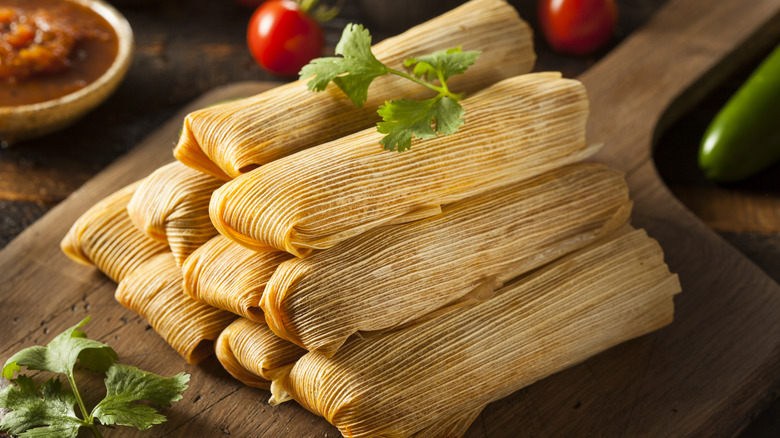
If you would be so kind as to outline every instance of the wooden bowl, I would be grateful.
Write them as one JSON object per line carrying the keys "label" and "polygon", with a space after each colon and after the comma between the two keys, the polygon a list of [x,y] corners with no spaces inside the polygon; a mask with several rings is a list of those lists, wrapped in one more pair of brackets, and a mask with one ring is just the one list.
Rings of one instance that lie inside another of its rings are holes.
{"label": "wooden bowl", "polygon": [[131,62],[133,47],[133,32],[127,20],[113,7],[101,0],[67,0],[85,6],[104,18],[117,34],[118,48],[116,58],[105,73],[87,86],[62,97],[38,103],[14,106],[0,106],[0,142],[11,143],[15,141],[37,137],[56,131],[70,125],[109,97],[125,76]]}

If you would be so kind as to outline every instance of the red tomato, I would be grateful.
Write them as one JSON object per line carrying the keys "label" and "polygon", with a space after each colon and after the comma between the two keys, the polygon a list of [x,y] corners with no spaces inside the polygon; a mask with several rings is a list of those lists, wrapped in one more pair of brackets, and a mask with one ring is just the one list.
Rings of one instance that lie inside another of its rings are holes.
{"label": "red tomato", "polygon": [[254,13],[249,24],[247,37],[250,50],[256,61],[269,72],[285,76],[297,75],[301,68],[314,58],[320,55],[324,42],[323,33],[318,23],[304,12],[294,0],[270,0],[259,7]]}
{"label": "red tomato", "polygon": [[538,8],[539,21],[543,32],[550,45],[558,52],[577,55],[587,55],[593,52],[607,42],[613,33],[617,18],[617,8],[614,0],[540,0]]}

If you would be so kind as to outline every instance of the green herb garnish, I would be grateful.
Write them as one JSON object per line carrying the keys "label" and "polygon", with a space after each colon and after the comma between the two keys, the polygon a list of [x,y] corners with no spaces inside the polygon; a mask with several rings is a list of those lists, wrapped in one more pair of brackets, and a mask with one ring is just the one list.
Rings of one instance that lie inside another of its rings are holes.
{"label": "green herb garnish", "polygon": [[[118,355],[108,345],[86,338],[85,333],[78,329],[89,321],[89,317],[54,338],[47,346],[33,346],[20,351],[7,360],[2,370],[2,376],[14,383],[0,391],[0,408],[11,410],[0,421],[0,429],[21,437],[61,438],[76,437],[81,427],[87,427],[95,437],[101,437],[96,424],[129,426],[144,430],[167,419],[152,406],[133,403],[137,401],[148,401],[163,406],[168,406],[182,398],[181,392],[186,390],[190,376],[184,372],[168,379],[132,366],[115,363]],[[105,374],[106,396],[89,412],[77,388],[73,370],[77,366]],[[38,388],[30,377],[22,374],[12,379],[15,372],[20,371],[22,365],[29,370],[41,370],[65,375],[69,383],[69,388],[64,388],[59,377],[51,378]],[[79,407],[80,417],[75,412],[74,405]]]}
{"label": "green herb garnish", "polygon": [[447,81],[450,77],[461,74],[476,61],[479,51],[463,52],[459,47],[415,58],[409,58],[404,61],[404,66],[412,69],[412,74],[393,69],[376,59],[371,50],[371,37],[368,30],[357,24],[347,24],[334,52],[342,57],[316,58],[301,69],[300,80],[314,76],[307,84],[309,90],[322,92],[331,81],[343,91],[357,107],[362,107],[367,99],[368,88],[374,79],[385,74],[396,74],[438,92],[435,97],[421,101],[402,99],[385,102],[377,111],[384,121],[377,123],[377,130],[385,135],[380,141],[384,149],[402,151],[410,149],[412,138],[428,139],[440,134],[453,134],[463,123],[464,110],[458,102],[463,96],[448,90]]}

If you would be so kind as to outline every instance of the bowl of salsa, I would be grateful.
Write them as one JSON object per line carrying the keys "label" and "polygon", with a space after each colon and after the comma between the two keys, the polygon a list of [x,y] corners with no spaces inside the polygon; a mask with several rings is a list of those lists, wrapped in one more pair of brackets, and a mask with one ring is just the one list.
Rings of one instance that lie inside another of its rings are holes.
{"label": "bowl of salsa", "polygon": [[115,8],[100,0],[0,0],[0,142],[10,143],[47,134],[67,126],[101,103],[114,91],[126,74],[132,56],[133,36],[129,23]]}

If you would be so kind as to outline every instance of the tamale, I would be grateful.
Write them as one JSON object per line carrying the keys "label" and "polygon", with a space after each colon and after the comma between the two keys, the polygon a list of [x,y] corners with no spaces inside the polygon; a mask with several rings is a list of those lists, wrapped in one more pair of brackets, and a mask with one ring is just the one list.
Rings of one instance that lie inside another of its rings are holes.
{"label": "tamale", "polygon": [[298,153],[272,162],[230,181],[214,192],[210,205],[210,219],[220,233],[243,245],[255,249],[278,248],[300,257],[306,256],[314,249],[328,248],[348,238],[382,225],[405,222],[440,213],[439,206],[532,177],[570,163],[580,161],[598,149],[586,146],[585,137],[588,102],[585,90],[579,81],[560,78],[559,72],[522,75],[502,81],[463,101],[466,123],[456,133],[419,142],[403,153],[388,152],[379,146],[380,132],[370,129]]}
{"label": "tamale", "polygon": [[140,181],[123,188],[102,200],[87,211],[74,223],[60,244],[62,250],[68,257],[77,262],[88,265],[94,265],[115,282],[119,282],[129,274],[151,258],[167,250],[167,246],[146,236],[133,225],[126,211],[127,205],[140,183]]}
{"label": "tamale", "polygon": [[249,386],[265,389],[270,389],[271,380],[289,369],[306,351],[295,345],[274,335],[264,322],[260,323],[243,318],[239,318],[222,331],[218,338],[215,348],[217,358],[226,370],[238,380]]}
{"label": "tamale", "polygon": [[[431,90],[395,75],[386,75],[376,79],[369,88],[368,101],[359,109],[334,85],[320,93],[309,92],[303,81],[296,81],[250,98],[196,111],[186,117],[179,142],[174,152],[176,158],[187,165],[223,179],[235,177],[250,169],[303,149],[367,128],[378,121],[377,108],[387,100],[402,98],[418,99],[432,97]],[[378,59],[394,68],[402,68],[404,59],[462,46],[464,50],[478,50],[482,52],[477,61],[465,74],[451,78],[447,83],[453,91],[471,93],[506,78],[531,71],[535,60],[532,30],[504,0],[472,0],[456,9],[373,46],[372,50]]]}
{"label": "tamale", "polygon": [[[239,318],[224,329],[218,338],[215,347],[217,358],[225,369],[236,379],[249,386],[264,389],[270,389],[271,380],[285,374],[306,351],[295,345],[278,337],[271,332],[265,323],[259,323],[243,318]],[[462,436],[484,407],[441,419],[415,435],[421,438],[450,438]]]}
{"label": "tamale", "polygon": [[265,324],[265,317],[259,307],[265,285],[279,264],[291,258],[290,254],[280,251],[252,251],[222,236],[216,236],[192,253],[186,260],[182,268],[184,280],[184,291],[194,299]]}
{"label": "tamale", "polygon": [[502,288],[496,297],[463,306],[422,323],[370,339],[353,338],[330,359],[313,351],[303,356],[279,383],[275,382],[273,400],[284,399],[289,394],[306,408],[324,417],[349,437],[401,437],[410,436],[441,418],[494,401],[549,375],[576,364],[623,341],[648,333],[670,323],[673,316],[673,295],[680,291],[679,281],[666,267],[660,247],[641,230],[622,231],[566,256]]}
{"label": "tamale", "polygon": [[627,186],[621,173],[599,164],[576,164],[548,172],[538,177],[445,206],[441,215],[419,221],[375,229],[304,259],[295,258],[281,264],[266,285],[261,305],[269,325],[275,333],[311,351],[331,356],[347,338],[355,332],[385,330],[417,318],[458,299],[485,283],[489,291],[498,288],[507,281],[581,247],[619,227],[628,219],[630,208]]}
{"label": "tamale", "polygon": [[124,306],[143,317],[156,332],[168,343],[189,363],[198,363],[214,352],[213,342],[219,335],[237,316],[193,300],[183,292],[181,269],[176,264],[170,252],[165,252],[154,257],[121,281],[116,291],[115,298]]}
{"label": "tamale", "polygon": [[135,225],[153,239],[163,242],[167,242],[176,261],[180,266],[190,253],[218,233],[211,223],[208,214],[209,197],[224,181],[190,168],[178,162],[173,162],[158,169],[143,180],[127,206],[128,214]]}

